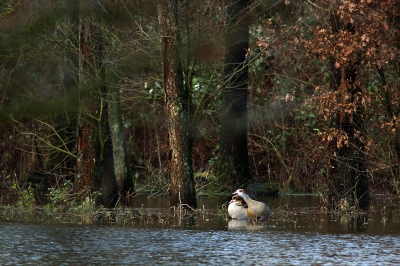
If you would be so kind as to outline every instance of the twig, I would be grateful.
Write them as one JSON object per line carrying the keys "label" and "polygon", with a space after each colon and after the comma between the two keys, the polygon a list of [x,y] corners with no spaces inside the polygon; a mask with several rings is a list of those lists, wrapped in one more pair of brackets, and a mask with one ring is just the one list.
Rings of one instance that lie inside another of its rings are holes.
{"label": "twig", "polygon": [[324,9],[322,7],[318,6],[314,3],[313,3],[309,0],[308,0],[308,4],[309,3],[315,7],[319,8],[320,9]]}

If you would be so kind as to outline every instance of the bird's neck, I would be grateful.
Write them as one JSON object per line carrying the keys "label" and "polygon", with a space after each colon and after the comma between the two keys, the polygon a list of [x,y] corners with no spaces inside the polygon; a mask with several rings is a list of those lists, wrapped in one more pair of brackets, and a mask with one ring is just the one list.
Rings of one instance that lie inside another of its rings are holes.
{"label": "bird's neck", "polygon": [[244,196],[241,196],[247,204],[248,201],[251,201],[251,198],[246,194],[242,195]]}

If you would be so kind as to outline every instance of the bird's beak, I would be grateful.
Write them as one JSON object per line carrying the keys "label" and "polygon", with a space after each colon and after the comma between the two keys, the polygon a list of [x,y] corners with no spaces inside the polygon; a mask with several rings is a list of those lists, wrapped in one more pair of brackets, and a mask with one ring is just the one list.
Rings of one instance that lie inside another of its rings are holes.
{"label": "bird's beak", "polygon": [[231,194],[236,195],[239,193],[236,191]]}

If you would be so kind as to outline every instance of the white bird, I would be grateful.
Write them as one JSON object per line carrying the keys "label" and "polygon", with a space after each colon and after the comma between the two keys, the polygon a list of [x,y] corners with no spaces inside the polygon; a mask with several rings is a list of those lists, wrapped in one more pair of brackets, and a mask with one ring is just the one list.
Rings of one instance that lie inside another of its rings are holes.
{"label": "white bird", "polygon": [[247,205],[247,209],[246,207],[245,212],[246,217],[250,220],[262,221],[266,221],[269,217],[270,213],[270,208],[263,202],[261,202],[251,199],[249,195],[242,189],[239,189],[232,193],[242,198],[244,198],[243,199]]}
{"label": "white bird", "polygon": [[245,213],[247,205],[246,204],[242,198],[238,196],[233,196],[228,206],[228,212],[229,216],[233,219],[243,220],[247,220],[246,214]]}

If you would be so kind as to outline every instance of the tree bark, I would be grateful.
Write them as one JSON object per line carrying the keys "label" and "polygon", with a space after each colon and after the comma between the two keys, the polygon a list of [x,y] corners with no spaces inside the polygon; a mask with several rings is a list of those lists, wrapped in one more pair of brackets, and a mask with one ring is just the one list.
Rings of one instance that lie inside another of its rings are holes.
{"label": "tree bark", "polygon": [[77,164],[77,173],[75,181],[75,188],[77,193],[82,197],[88,196],[90,192],[102,189],[102,197],[96,199],[97,204],[102,204],[107,207],[114,207],[118,200],[118,190],[114,168],[114,157],[109,118],[108,89],[106,85],[105,57],[106,41],[99,23],[101,19],[103,7],[105,3],[100,3],[91,1],[83,3],[85,9],[81,11],[82,20],[80,19],[81,28],[79,37],[80,41],[79,75],[80,108],[78,130],[78,142],[77,151],[78,155]]}
{"label": "tree bark", "polygon": [[[114,170],[118,192],[121,198],[126,198],[129,194],[134,192],[134,184],[133,175],[130,167],[122,122],[121,105],[121,99],[119,90],[117,83],[114,53],[115,49],[113,42],[108,42],[110,52],[108,53],[107,66],[107,81],[108,86],[107,97],[108,109],[109,125],[111,137],[114,165]],[[112,2],[107,5],[109,14],[113,17],[110,21],[113,21],[116,16],[113,4],[117,4]],[[110,29],[111,31],[111,25],[108,25]]]}
{"label": "tree bark", "polygon": [[227,48],[224,65],[224,74],[227,86],[224,92],[222,106],[220,121],[220,137],[219,146],[220,160],[217,171],[227,189],[233,190],[233,188],[244,187],[252,178],[249,164],[247,138],[247,92],[248,70],[246,59],[246,55],[249,44],[249,32],[246,11],[249,1],[247,0],[231,0],[228,4],[227,13],[228,17],[226,37],[226,42]]}
{"label": "tree bark", "polygon": [[190,95],[183,84],[183,75],[179,50],[180,40],[178,12],[178,0],[165,0],[159,2],[159,20],[161,32],[162,55],[163,69],[164,74],[163,78],[164,90],[164,105],[168,134],[168,172],[170,184],[169,190],[170,204],[174,206],[181,204],[186,204],[194,208],[197,207],[194,178],[192,166],[192,155],[193,141],[190,128],[191,128],[189,116],[190,109],[189,100]]}
{"label": "tree bark", "polygon": [[[115,174],[118,191],[121,197],[126,197],[129,193],[134,191],[134,187],[133,176],[130,168],[129,161],[127,153],[126,145],[122,123],[121,106],[120,96],[117,87],[111,84],[107,97],[108,101],[108,112],[111,138],[112,142],[113,149],[114,167]],[[112,73],[107,76],[113,76]]]}
{"label": "tree bark", "polygon": [[116,177],[115,168],[114,153],[111,130],[110,131],[109,111],[109,103],[107,100],[107,96],[108,92],[107,88],[102,88],[102,100],[104,104],[103,114],[101,117],[101,133],[103,137],[99,139],[103,139],[103,146],[101,152],[101,156],[100,160],[101,164],[101,174],[102,192],[103,198],[101,203],[107,208],[111,208],[115,207],[117,203],[119,198],[118,191],[118,187]]}
{"label": "tree bark", "polygon": [[92,62],[97,59],[93,57],[94,40],[92,35],[94,25],[87,19],[81,24],[80,33],[79,78],[79,86],[80,98],[78,122],[77,158],[77,164],[76,175],[74,184],[76,193],[81,197],[87,196],[96,189],[100,189],[100,154],[99,131],[97,126],[98,122],[96,118],[100,107],[99,94],[95,89],[92,75],[93,75]]}

